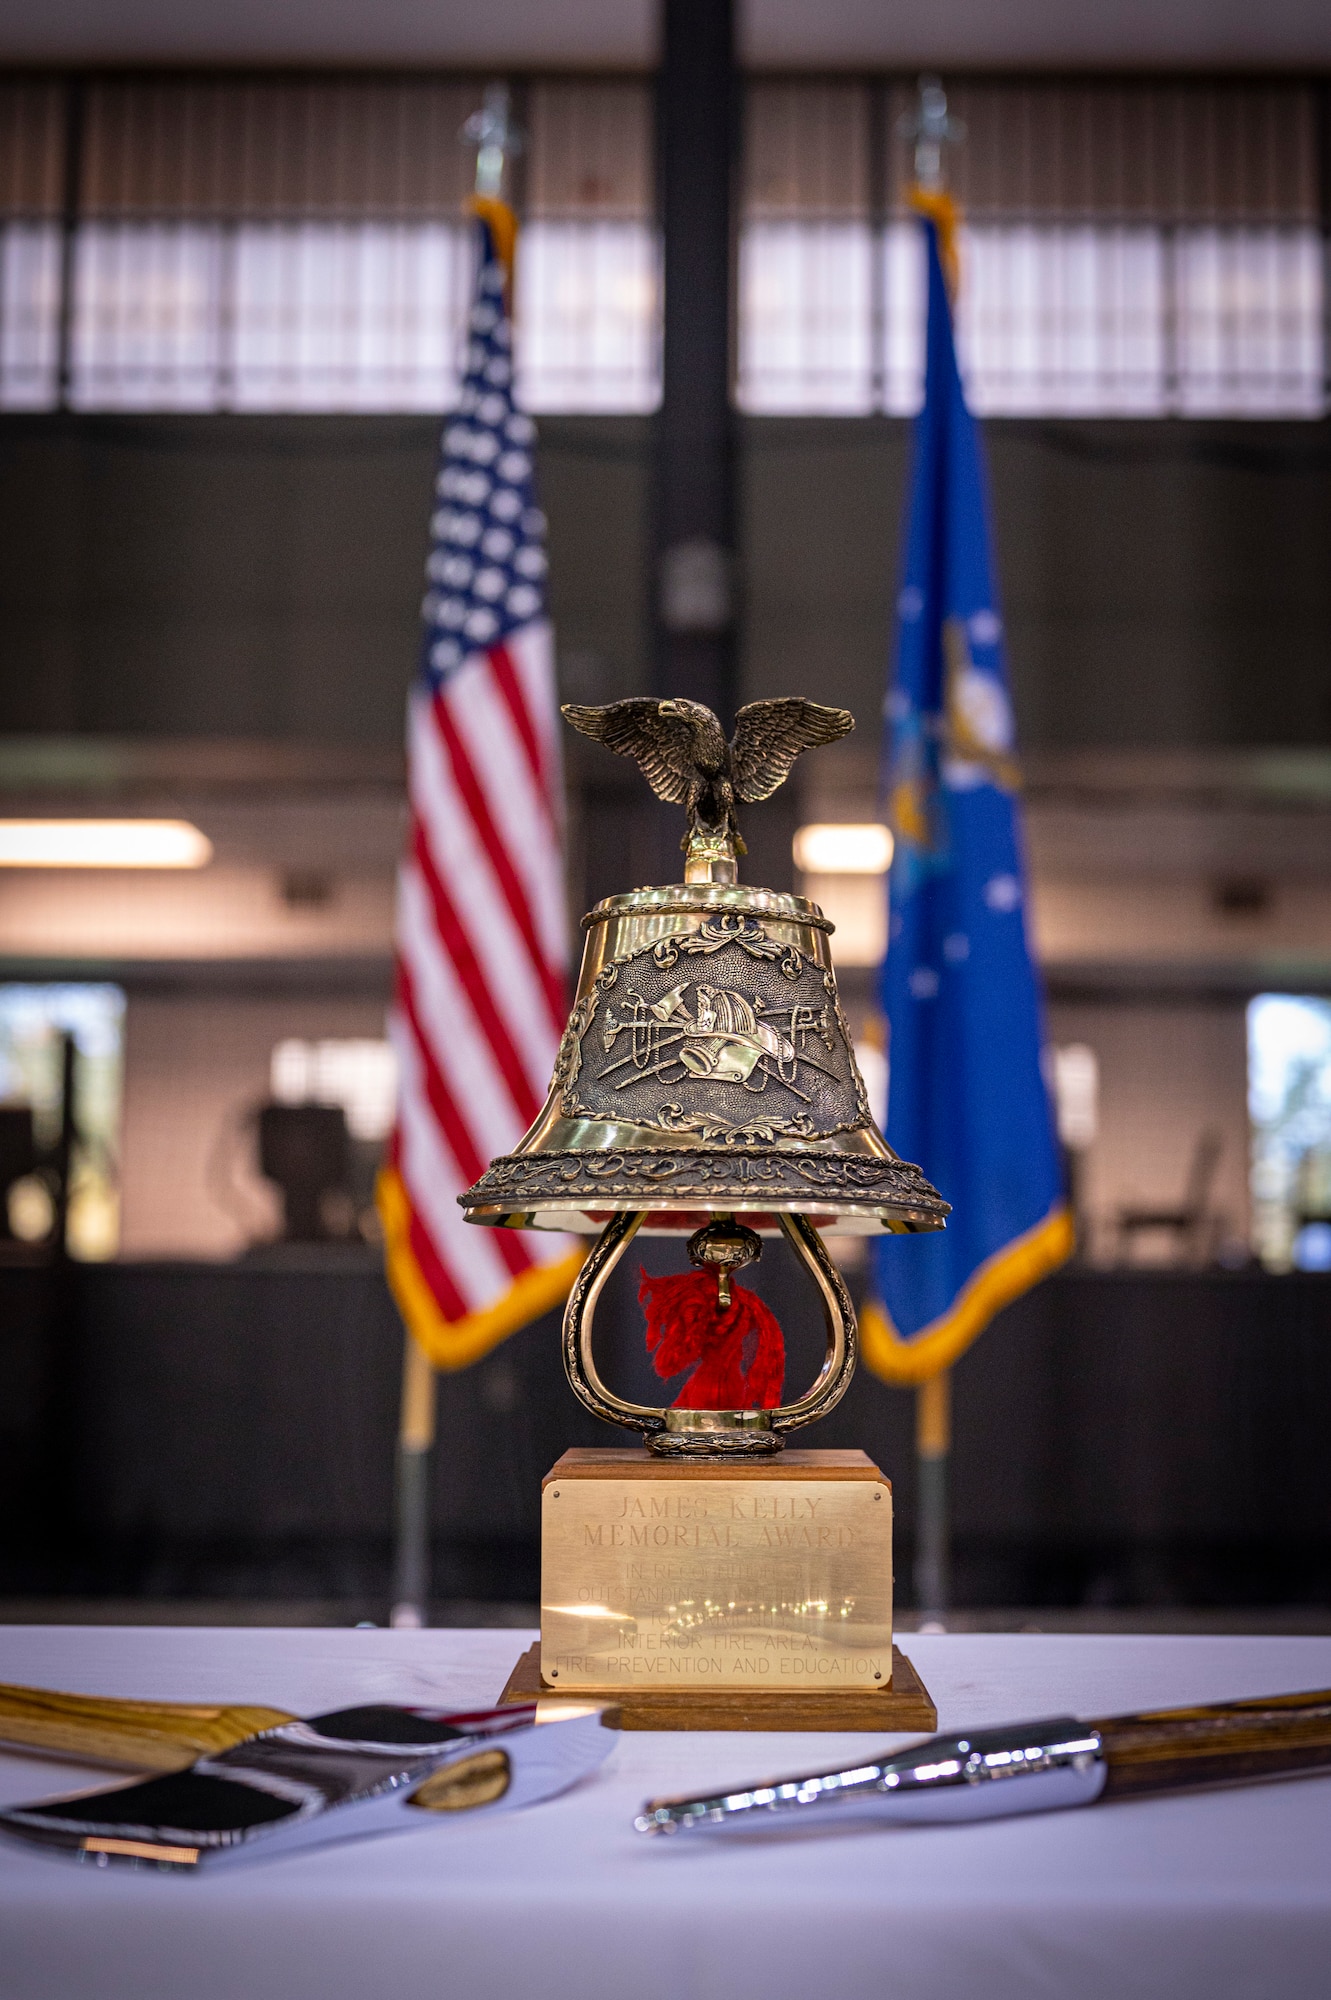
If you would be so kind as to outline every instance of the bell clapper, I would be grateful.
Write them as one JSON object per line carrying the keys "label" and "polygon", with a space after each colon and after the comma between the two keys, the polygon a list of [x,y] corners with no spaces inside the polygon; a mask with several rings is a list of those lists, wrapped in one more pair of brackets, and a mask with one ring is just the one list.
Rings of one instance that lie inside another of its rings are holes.
{"label": "bell clapper", "polygon": [[762,1252],[761,1240],[755,1232],[735,1221],[733,1215],[719,1214],[690,1237],[687,1248],[690,1260],[698,1269],[714,1269],[717,1274],[717,1299],[719,1312],[729,1311],[732,1301],[730,1279],[733,1272],[759,1260]]}

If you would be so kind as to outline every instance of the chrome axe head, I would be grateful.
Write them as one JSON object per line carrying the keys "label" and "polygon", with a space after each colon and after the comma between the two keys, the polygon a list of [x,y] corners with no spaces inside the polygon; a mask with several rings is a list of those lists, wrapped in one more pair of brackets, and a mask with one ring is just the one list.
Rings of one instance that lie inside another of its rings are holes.
{"label": "chrome axe head", "polygon": [[537,1725],[535,1703],[493,1710],[458,1713],[385,1705],[349,1708],[272,1728],[176,1773],[0,1812],[0,1832],[100,1866],[123,1863],[189,1870],[258,1855],[276,1854],[415,1825],[472,1809],[507,1810],[552,1797],[601,1764],[615,1741],[597,1711]]}

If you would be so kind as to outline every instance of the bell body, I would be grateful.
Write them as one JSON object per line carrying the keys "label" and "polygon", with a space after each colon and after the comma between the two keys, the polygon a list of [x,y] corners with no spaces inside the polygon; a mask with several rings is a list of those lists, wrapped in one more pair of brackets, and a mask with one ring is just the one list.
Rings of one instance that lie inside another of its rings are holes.
{"label": "bell body", "polygon": [[576,1000],[560,1047],[548,1102],[514,1153],[497,1159],[461,1200],[470,1222],[599,1234],[613,1215],[639,1214],[646,1232],[692,1234],[706,1215],[732,1214],[763,1234],[775,1233],[782,1217],[803,1216],[818,1229],[850,1234],[941,1229],[948,1207],[917,1169],[892,1153],[874,1123],[837,992],[829,944],[832,924],[803,897],[709,879],[634,891],[602,900],[583,921],[586,941]]}

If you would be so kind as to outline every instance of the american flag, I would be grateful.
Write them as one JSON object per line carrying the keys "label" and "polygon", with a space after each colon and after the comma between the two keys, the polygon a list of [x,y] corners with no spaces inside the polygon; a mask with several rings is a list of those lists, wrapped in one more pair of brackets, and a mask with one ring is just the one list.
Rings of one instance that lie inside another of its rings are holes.
{"label": "american flag", "polygon": [[567,946],[562,858],[560,776],[552,636],[545,609],[545,522],[534,497],[534,424],[515,404],[505,255],[512,242],[511,212],[486,202],[479,226],[481,250],[460,403],[444,430],[427,569],[420,676],[410,695],[407,726],[409,823],[398,888],[396,993],[389,1026],[399,1063],[399,1108],[379,1191],[390,1283],[408,1326],[434,1365],[464,1367],[565,1295],[578,1263],[566,1237],[468,1225],[455,1201],[497,1155],[511,1151],[542,1105],[566,1015]]}

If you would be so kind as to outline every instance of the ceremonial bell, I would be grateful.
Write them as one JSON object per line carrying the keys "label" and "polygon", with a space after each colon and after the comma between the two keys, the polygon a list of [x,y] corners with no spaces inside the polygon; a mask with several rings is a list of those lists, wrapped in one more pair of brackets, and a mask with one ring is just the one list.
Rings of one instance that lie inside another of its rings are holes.
{"label": "ceremonial bell", "polygon": [[[797,698],[757,702],[741,709],[730,745],[711,711],[692,701],[643,699],[562,710],[571,725],[638,763],[658,796],[687,807],[684,882],[609,896],[582,919],[586,940],[576,999],[559,1048],[548,1102],[513,1154],[498,1158],[460,1200],[471,1223],[597,1234],[569,1299],[564,1324],[565,1365],[574,1390],[593,1415],[640,1431],[658,1455],[766,1454],[781,1450],[784,1434],[829,1412],[845,1393],[855,1364],[856,1323],[849,1295],[819,1233],[917,1232],[942,1228],[949,1207],[916,1167],[893,1154],[874,1122],[838,995],[829,942],[834,926],[805,898],[737,884],[736,801],[760,801],[776,791],[802,749],[837,739],[855,726],[849,713]],[[693,1264],[717,1273],[719,1305],[728,1307],[730,1274],[758,1256],[761,1236],[783,1233],[818,1287],[827,1330],[826,1358],[814,1384],[794,1401],[769,1409],[666,1409],[626,1402],[601,1381],[592,1352],[593,1313],[611,1271],[637,1232],[688,1236]]]}

